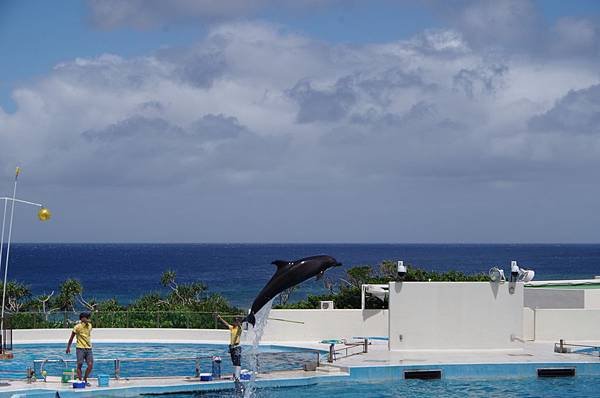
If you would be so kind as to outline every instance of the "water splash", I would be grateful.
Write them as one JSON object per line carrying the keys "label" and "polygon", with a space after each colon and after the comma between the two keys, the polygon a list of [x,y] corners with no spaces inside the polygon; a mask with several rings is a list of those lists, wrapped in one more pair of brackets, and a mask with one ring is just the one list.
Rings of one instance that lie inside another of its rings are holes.
{"label": "water splash", "polygon": [[244,394],[244,398],[256,397],[256,376],[259,370],[260,365],[259,362],[259,344],[264,333],[264,330],[267,324],[269,314],[272,307],[273,300],[271,300],[259,311],[255,315],[256,320],[254,328],[246,334],[247,340],[251,339],[252,343],[251,347],[248,352],[249,366],[252,373],[250,380],[245,387]]}

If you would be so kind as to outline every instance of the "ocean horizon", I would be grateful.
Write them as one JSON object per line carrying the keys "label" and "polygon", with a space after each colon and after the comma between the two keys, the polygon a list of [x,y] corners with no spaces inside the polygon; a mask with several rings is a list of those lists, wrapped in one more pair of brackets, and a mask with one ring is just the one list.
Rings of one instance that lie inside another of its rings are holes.
{"label": "ocean horizon", "polygon": [[[417,267],[438,271],[456,270],[467,273],[487,272],[492,266],[501,266],[507,271],[511,260],[517,260],[522,267],[535,269],[536,280],[592,278],[600,272],[600,244],[582,243],[523,243],[426,243],[422,244],[374,243],[133,243],[108,243],[16,243],[12,244],[8,279],[24,283],[30,287],[34,295],[58,290],[60,283],[68,278],[77,278],[83,283],[85,299],[95,298],[99,300],[115,298],[124,303],[128,303],[143,294],[151,292],[168,292],[160,283],[160,274],[168,269],[176,270],[180,282],[201,281],[207,285],[210,293],[220,293],[237,306],[247,309],[258,292],[276,270],[271,261],[278,259],[291,260],[317,254],[330,254],[345,266],[327,271],[327,276],[332,280],[338,280],[348,267],[367,264],[376,266],[384,260],[402,260]],[[323,283],[312,280],[304,283],[290,298],[295,302],[310,293],[326,293]]]}

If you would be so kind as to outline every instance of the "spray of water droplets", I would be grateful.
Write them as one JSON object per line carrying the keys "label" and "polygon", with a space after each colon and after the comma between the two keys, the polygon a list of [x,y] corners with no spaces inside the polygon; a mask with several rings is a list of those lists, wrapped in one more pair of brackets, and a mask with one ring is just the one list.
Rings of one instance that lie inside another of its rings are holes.
{"label": "spray of water droplets", "polygon": [[251,379],[245,387],[244,394],[244,398],[257,397],[256,382],[256,376],[260,369],[259,356],[259,344],[264,333],[264,330],[267,324],[268,318],[272,305],[273,300],[270,300],[256,315],[255,313],[256,322],[252,332],[246,334],[246,338],[252,341],[252,344],[248,352],[248,356],[250,371],[252,372]]}

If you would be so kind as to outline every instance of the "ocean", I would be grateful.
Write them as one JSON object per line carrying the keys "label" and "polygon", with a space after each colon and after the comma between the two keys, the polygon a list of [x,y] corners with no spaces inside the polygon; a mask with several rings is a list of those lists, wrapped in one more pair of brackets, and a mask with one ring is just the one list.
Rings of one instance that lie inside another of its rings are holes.
{"label": "ocean", "polygon": [[[536,279],[592,278],[600,273],[600,244],[553,244],[549,245],[533,244],[14,244],[11,248],[9,280],[17,280],[28,285],[35,294],[57,292],[61,282],[70,277],[78,278],[84,286],[84,297],[97,299],[116,298],[122,302],[128,302],[147,292],[168,292],[160,284],[160,274],[167,269],[175,269],[179,282],[203,281],[211,292],[221,293],[236,305],[246,309],[276,269],[270,262],[276,259],[294,259],[317,254],[330,254],[345,266],[327,271],[331,279],[342,277],[347,267],[366,264],[377,265],[383,260],[401,260],[425,269],[443,271],[454,269],[468,273],[487,272],[491,266],[502,266],[508,273],[510,260],[517,260],[522,267],[536,270]],[[291,301],[302,299],[309,293],[325,293],[322,282],[306,281],[291,297]]]}

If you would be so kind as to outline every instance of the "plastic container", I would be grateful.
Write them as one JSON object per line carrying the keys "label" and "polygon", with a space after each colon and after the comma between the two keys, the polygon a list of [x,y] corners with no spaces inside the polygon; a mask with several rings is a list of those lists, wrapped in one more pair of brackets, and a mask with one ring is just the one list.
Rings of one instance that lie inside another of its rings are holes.
{"label": "plastic container", "polygon": [[200,381],[212,381],[213,379],[212,373],[200,373]]}
{"label": "plastic container", "polygon": [[109,375],[103,374],[98,374],[97,379],[98,383],[98,387],[109,387]]}
{"label": "plastic container", "polygon": [[74,371],[64,371],[61,378],[61,382],[64,383],[69,383],[73,380],[74,376]]}
{"label": "plastic container", "polygon": [[240,376],[240,380],[247,381],[251,380],[252,374],[252,372],[248,370],[242,370]]}
{"label": "plastic container", "polygon": [[212,375],[214,379],[220,379],[221,377],[221,357],[215,355],[212,359]]}
{"label": "plastic container", "polygon": [[72,387],[75,389],[83,389],[86,387],[86,383],[83,381],[75,380],[71,380],[72,384]]}

